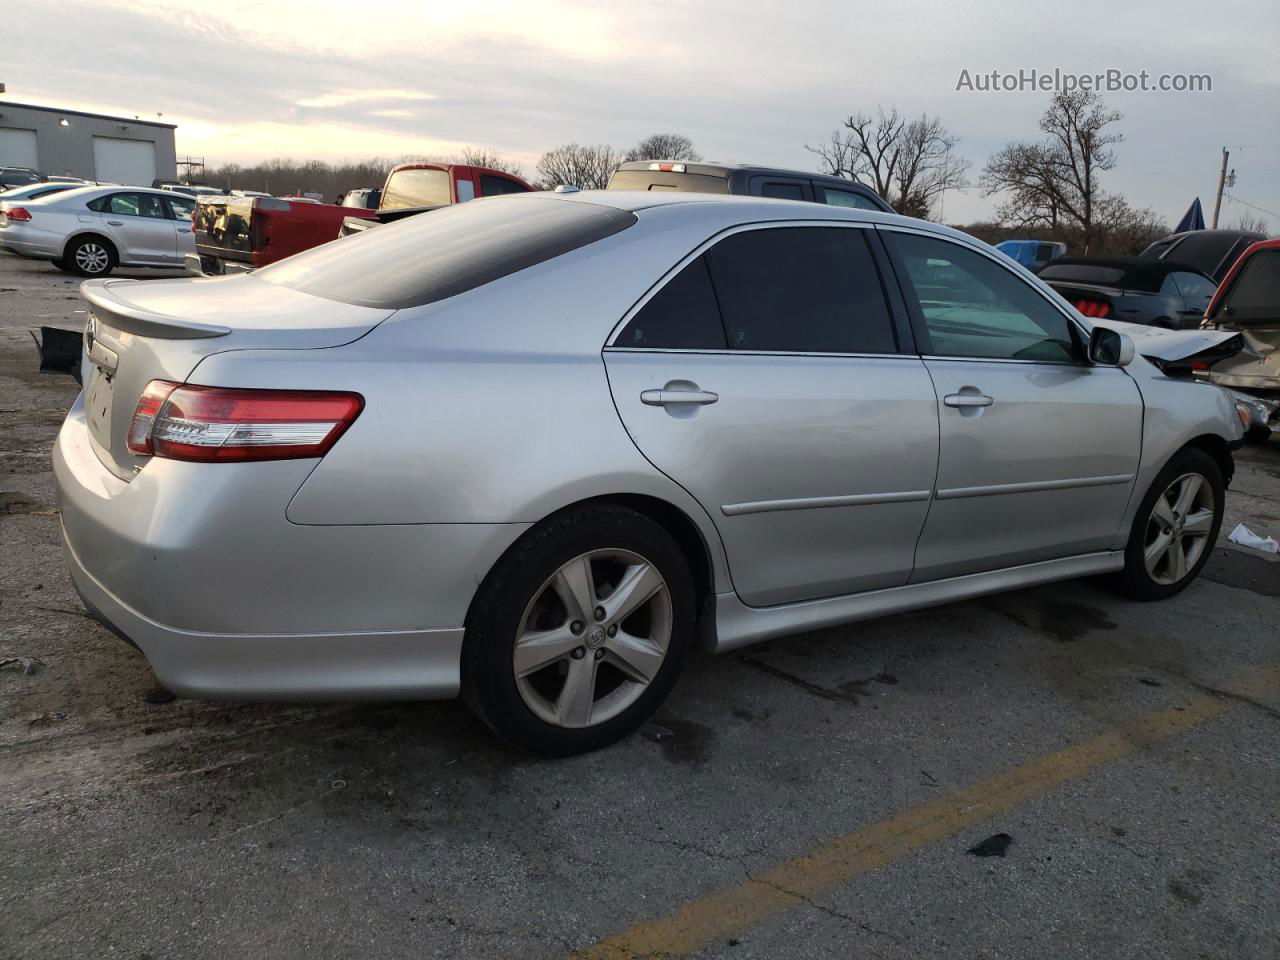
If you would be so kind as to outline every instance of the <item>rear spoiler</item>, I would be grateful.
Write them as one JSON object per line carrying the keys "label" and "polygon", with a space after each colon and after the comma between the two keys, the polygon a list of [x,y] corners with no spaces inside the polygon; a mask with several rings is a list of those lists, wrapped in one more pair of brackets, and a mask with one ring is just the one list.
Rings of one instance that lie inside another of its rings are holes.
{"label": "rear spoiler", "polygon": [[120,295],[118,288],[130,286],[141,282],[137,280],[100,278],[84,281],[80,287],[81,294],[90,306],[92,315],[113,328],[140,336],[161,339],[198,339],[225,336],[232,332],[230,327],[195,322],[158,313],[135,305]]}

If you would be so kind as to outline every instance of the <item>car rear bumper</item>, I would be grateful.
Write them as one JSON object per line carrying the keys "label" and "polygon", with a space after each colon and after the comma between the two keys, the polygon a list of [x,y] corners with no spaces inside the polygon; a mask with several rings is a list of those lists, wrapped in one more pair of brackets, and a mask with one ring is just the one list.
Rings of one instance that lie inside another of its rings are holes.
{"label": "car rear bumper", "polygon": [[464,617],[477,583],[525,525],[463,524],[312,526],[291,523],[284,516],[287,503],[314,466],[314,461],[232,464],[199,464],[152,460],[128,483],[103,467],[91,445],[80,399],[60,430],[53,457],[67,557],[75,587],[92,613],[143,651],[161,683],[179,693],[212,698],[263,699],[428,699],[452,697],[458,692]]}

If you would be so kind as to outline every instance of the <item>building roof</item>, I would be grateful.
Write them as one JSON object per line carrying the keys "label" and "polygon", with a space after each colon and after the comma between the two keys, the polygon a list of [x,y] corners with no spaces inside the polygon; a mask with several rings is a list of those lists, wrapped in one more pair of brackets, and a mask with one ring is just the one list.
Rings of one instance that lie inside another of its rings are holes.
{"label": "building roof", "polygon": [[144,125],[154,127],[170,129],[177,129],[175,124],[146,120],[134,117],[128,117],[94,113],[70,109],[43,106],[21,103],[0,99],[0,117],[2,117],[6,108],[12,108],[56,114],[60,116],[75,116],[106,120],[119,123]]}

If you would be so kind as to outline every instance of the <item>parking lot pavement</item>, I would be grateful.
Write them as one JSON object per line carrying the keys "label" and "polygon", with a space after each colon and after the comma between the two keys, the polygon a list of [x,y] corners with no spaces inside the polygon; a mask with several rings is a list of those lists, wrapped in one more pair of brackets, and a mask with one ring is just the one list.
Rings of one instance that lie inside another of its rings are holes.
{"label": "parking lot pavement", "polygon": [[[548,763],[502,749],[459,704],[269,705],[146,702],[153,683],[143,658],[85,616],[63,568],[48,457],[53,435],[76,390],[69,378],[39,373],[27,327],[83,323],[73,281],[49,267],[0,256],[0,661],[0,724],[0,958],[165,957],[641,957],[1276,958],[1280,948],[1280,562],[1221,546],[1201,579],[1173,601],[1144,605],[1120,599],[1093,581],[1069,582],[782,640],[719,658],[697,657],[648,733],[589,756]],[[1280,534],[1280,442],[1241,451],[1224,530],[1243,518],[1255,531]],[[1012,839],[1001,857],[965,852],[998,833]]]}

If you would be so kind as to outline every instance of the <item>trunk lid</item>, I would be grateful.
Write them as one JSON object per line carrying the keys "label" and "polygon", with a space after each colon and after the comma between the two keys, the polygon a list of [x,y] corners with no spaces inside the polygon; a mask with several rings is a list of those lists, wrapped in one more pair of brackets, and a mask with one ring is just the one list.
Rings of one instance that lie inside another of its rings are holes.
{"label": "trunk lid", "polygon": [[211,354],[237,350],[319,349],[347,344],[365,335],[395,311],[340,303],[265,282],[251,275],[226,277],[145,281],[100,279],[85,282],[80,288],[89,308],[82,365],[86,414],[92,446],[104,466],[119,478],[129,480],[150,458],[133,454],[127,448],[127,434],[141,393],[152,379],[184,382],[198,363]]}

